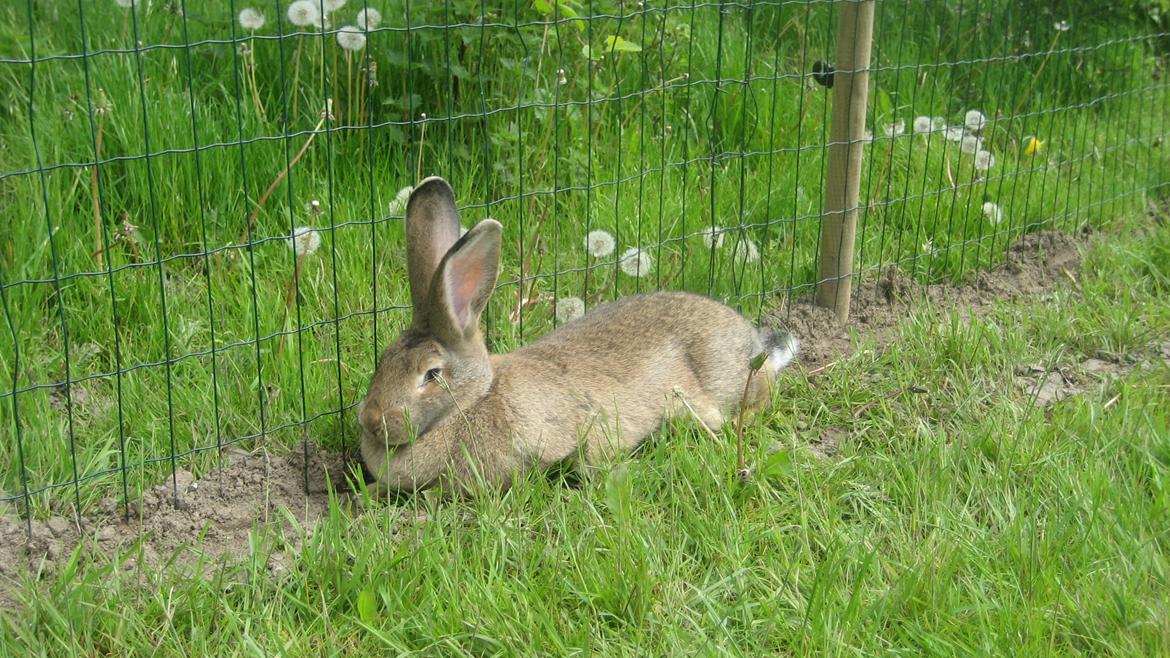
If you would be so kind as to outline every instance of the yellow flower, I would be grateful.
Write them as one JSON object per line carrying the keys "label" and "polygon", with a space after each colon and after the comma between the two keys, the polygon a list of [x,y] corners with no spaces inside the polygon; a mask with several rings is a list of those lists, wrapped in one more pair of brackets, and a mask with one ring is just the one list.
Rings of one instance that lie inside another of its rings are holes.
{"label": "yellow flower", "polygon": [[1034,136],[1029,136],[1025,141],[1024,153],[1030,156],[1035,154],[1040,151],[1043,145],[1043,142]]}

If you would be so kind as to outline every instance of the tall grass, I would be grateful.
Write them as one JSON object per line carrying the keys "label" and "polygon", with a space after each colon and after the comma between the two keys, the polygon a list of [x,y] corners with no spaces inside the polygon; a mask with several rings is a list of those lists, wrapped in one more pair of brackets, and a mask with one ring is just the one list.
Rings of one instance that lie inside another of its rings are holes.
{"label": "tall grass", "polygon": [[[287,444],[304,435],[335,449],[353,443],[351,406],[361,397],[379,351],[408,318],[401,221],[388,210],[394,195],[420,175],[443,174],[456,186],[467,226],[490,214],[505,223],[504,275],[487,314],[490,339],[501,350],[526,342],[554,325],[554,300],[573,295],[592,303],[658,287],[713,293],[753,314],[782,307],[814,283],[829,96],[805,75],[833,50],[834,4],[813,2],[710,4],[517,3],[482,13],[480,3],[387,3],[363,50],[346,55],[334,35],[359,7],[341,9],[328,30],[291,26],[279,3],[259,3],[267,25],[253,34],[235,24],[234,7],[152,3],[128,12],[112,2],[27,3],[0,8],[0,200],[6,217],[0,238],[6,329],[0,333],[0,497],[12,500],[30,492],[38,515],[149,485],[180,456],[240,441]],[[1067,33],[1053,27],[1061,17],[1008,2],[882,3],[876,32],[872,144],[866,150],[858,269],[896,263],[924,279],[955,278],[998,261],[1011,239],[1037,228],[1075,229],[1136,208],[1170,179],[1163,148],[1168,98],[1157,55],[1167,38],[1153,26],[1107,13],[1071,16]],[[983,174],[942,135],[884,137],[885,124],[936,115],[955,125],[974,107],[991,118],[982,135],[997,164]],[[319,229],[323,245],[299,267],[286,241],[296,226]],[[618,256],[635,245],[653,257],[652,271],[639,279],[621,272]],[[619,250],[598,260],[585,255],[583,237],[597,228],[614,234]],[[706,246],[703,233],[717,227],[732,229],[720,247]],[[1003,209],[1003,220],[991,223],[981,209],[988,200]],[[733,248],[746,239],[763,255],[751,261]],[[289,172],[257,212],[261,195],[285,169]],[[1027,136],[1043,140],[1039,154],[1024,153]]]}

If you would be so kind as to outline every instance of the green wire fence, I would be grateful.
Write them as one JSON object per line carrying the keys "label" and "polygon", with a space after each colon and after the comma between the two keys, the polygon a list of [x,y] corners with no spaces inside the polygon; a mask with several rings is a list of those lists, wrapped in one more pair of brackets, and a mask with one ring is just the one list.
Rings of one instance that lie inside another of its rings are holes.
{"label": "green wire fence", "polygon": [[0,305],[0,514],[81,514],[112,498],[123,508],[180,468],[207,469],[229,444],[290,447],[303,438],[338,451],[355,446],[354,413],[381,350],[409,318],[401,215],[412,182],[440,174],[453,183],[467,225],[491,215],[505,224],[504,273],[485,322],[494,349],[512,349],[605,300],[652,289],[686,289],[714,295],[761,319],[778,320],[828,279],[854,283],[892,267],[921,281],[960,280],[1001,262],[1018,237],[1036,231],[1076,232],[1165,199],[1170,176],[1166,147],[1168,21],[1158,1],[1026,3],[1003,0],[877,0],[859,134],[844,132],[860,149],[855,241],[832,273],[820,268],[833,95],[854,70],[837,62],[839,13],[861,3],[816,0],[742,2],[541,0],[531,2],[344,0],[218,2],[87,0],[51,3],[28,0],[0,9]]}

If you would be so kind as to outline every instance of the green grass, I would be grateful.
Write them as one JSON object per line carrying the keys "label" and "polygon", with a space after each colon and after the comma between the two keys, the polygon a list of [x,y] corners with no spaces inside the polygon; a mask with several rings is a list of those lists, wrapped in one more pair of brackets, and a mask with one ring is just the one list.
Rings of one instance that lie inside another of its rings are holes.
{"label": "green grass", "polygon": [[[772,655],[1164,655],[1170,648],[1170,611],[1164,593],[1170,585],[1170,342],[1170,226],[1164,213],[1114,221],[1091,247],[1077,284],[1043,298],[1001,303],[973,320],[920,308],[882,350],[863,337],[852,355],[814,378],[795,373],[778,387],[772,407],[747,430],[756,475],[748,485],[736,480],[734,441],[717,442],[684,425],[664,430],[636,456],[622,460],[579,489],[534,473],[506,495],[438,505],[417,498],[402,507],[371,502],[352,511],[333,509],[298,553],[258,534],[249,554],[230,564],[202,566],[203,577],[185,578],[168,569],[125,570],[80,551],[62,572],[19,592],[21,606],[0,613],[4,651],[28,655],[164,653],[231,655],[393,653],[472,655]],[[1072,369],[1102,351],[1129,365],[1115,378],[1083,378],[1081,393],[1039,408],[1015,376],[1033,364]],[[809,449],[830,431],[841,437],[839,452],[824,459]],[[274,549],[289,555],[287,572],[274,577],[265,566]]]}
{"label": "green grass", "polygon": [[[532,5],[491,11],[480,28],[478,2],[413,8],[407,33],[404,8],[389,2],[365,52],[378,64],[377,86],[367,82],[330,35],[296,34],[267,6],[268,22],[242,56],[233,39],[243,39],[226,6],[174,12],[157,2],[130,15],[112,3],[14,3],[0,9],[0,181],[0,264],[5,306],[0,342],[0,427],[0,499],[29,498],[34,514],[57,513],[153,485],[178,453],[200,471],[218,444],[240,441],[287,445],[306,435],[331,448],[354,444],[352,406],[361,398],[379,350],[407,320],[401,221],[389,216],[388,202],[418,174],[441,173],[453,181],[468,224],[492,214],[506,225],[503,283],[488,311],[487,329],[494,345],[506,350],[551,328],[554,298],[571,294],[595,303],[648,288],[680,288],[711,293],[754,315],[810,291],[815,280],[828,94],[801,76],[832,47],[831,4],[759,4],[754,11],[669,5],[638,11],[597,3],[590,21],[551,23]],[[1170,178],[1162,147],[1170,98],[1155,57],[1165,41],[1142,37],[1156,29],[1106,10],[1085,11],[1067,34],[1049,30],[1053,15],[998,0],[969,13],[942,6],[906,15],[894,4],[878,12],[871,126],[879,137],[866,151],[857,265],[865,270],[896,261],[920,279],[955,278],[999,261],[1011,240],[1037,228],[1077,229],[1138,208]],[[983,177],[942,138],[881,138],[884,122],[928,114],[956,123],[974,106],[994,118],[984,138],[998,163]],[[284,241],[295,225],[322,228],[322,248],[305,262],[294,304],[285,309],[295,263]],[[263,192],[307,140],[329,95],[336,114],[264,206],[251,233],[246,220]],[[630,245],[646,248],[654,258],[653,272],[639,280],[620,273],[615,257]],[[645,47],[591,64],[580,50],[613,34]],[[615,255],[591,261],[581,240],[593,228],[617,235]],[[746,263],[729,248],[740,235],[757,243],[766,257]],[[736,228],[722,249],[706,249],[701,232],[715,225]],[[991,226],[980,209],[986,199],[1000,204],[1005,220]],[[1028,134],[1045,140],[1040,157],[1022,153]],[[96,187],[90,177],[99,127],[103,141]],[[252,99],[248,62],[254,62],[263,118]],[[132,239],[120,237],[124,220],[136,226]],[[322,202],[320,217],[307,210],[312,198]],[[532,301],[512,320],[520,296]],[[104,221],[95,229],[95,196]]]}
{"label": "green grass", "polygon": [[[1006,308],[972,325],[912,320],[899,344],[778,392],[776,409],[751,432],[752,445],[785,444],[772,474],[743,489],[731,484],[731,450],[674,427],[608,481],[578,491],[534,478],[508,497],[439,508],[408,542],[392,509],[331,516],[283,582],[263,577],[261,553],[208,582],[161,571],[145,589],[117,581],[108,601],[97,595],[104,570],[62,574],[7,617],[11,637],[59,654],[66,643],[93,654],[161,647],[233,653],[387,644],[399,648],[562,653],[569,645],[616,653],[716,652],[1154,653],[1165,649],[1166,434],[1165,370],[1138,371],[1042,413],[1013,388],[1012,367],[1107,352],[1143,354],[1166,335],[1166,232],[1137,217],[1167,190],[1165,40],[1144,16],[1074,1],[1060,17],[1040,4],[990,0],[977,3],[879,3],[870,126],[879,138],[866,149],[857,266],[868,271],[893,261],[921,280],[958,279],[1000,261],[1009,243],[1027,231],[1115,224],[1122,239],[1099,247],[1081,292],[1044,305]],[[757,3],[751,13],[737,6],[573,4],[605,17],[550,25],[535,4],[517,3],[479,19],[480,2],[414,3],[385,2],[385,22],[363,51],[378,63],[376,87],[326,34],[277,35],[276,6],[244,58],[229,8],[154,2],[130,16],[111,2],[46,3],[33,0],[0,6],[0,502],[38,516],[92,510],[104,497],[134,497],[171,469],[170,455],[200,473],[226,441],[286,447],[304,435],[331,449],[355,444],[351,408],[362,396],[379,350],[408,319],[401,222],[386,209],[400,187],[433,172],[452,180],[468,225],[490,214],[506,224],[505,268],[486,323],[494,347],[507,350],[550,329],[555,296],[577,295],[592,304],[641,290],[672,287],[707,292],[757,314],[810,291],[815,280],[828,94],[801,76],[832,51],[833,3]],[[883,123],[927,114],[956,123],[973,107],[994,117],[984,141],[998,162],[983,178],[942,138],[881,138]],[[641,280],[620,274],[614,256],[591,261],[580,243],[595,228],[652,253],[654,270]],[[283,302],[295,268],[283,238],[308,223],[322,229],[322,248],[305,262],[292,308]],[[247,231],[247,216],[317,123],[327,95],[336,113]],[[739,228],[765,255],[749,264],[703,244],[702,231],[714,225]],[[842,456],[818,461],[802,448],[825,428],[850,432]],[[643,47],[590,63],[580,51],[613,35]],[[364,623],[353,612],[361,591],[378,603]],[[980,211],[984,200],[999,204],[1005,220],[992,226]],[[252,101],[247,62],[254,62],[263,118]],[[96,188],[91,179],[99,124],[103,140]],[[1045,141],[1039,157],[1023,154],[1027,135]],[[899,393],[908,382],[922,382],[930,396]],[[534,300],[512,320],[518,298]],[[122,239],[123,218],[138,229]],[[1049,28],[1068,17],[1069,33]]]}

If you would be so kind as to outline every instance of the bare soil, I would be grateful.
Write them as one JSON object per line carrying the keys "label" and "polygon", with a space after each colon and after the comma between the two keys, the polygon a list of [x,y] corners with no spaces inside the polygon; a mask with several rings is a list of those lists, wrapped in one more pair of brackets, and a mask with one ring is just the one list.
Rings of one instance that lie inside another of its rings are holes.
{"label": "bare soil", "polygon": [[872,336],[880,346],[894,338],[896,328],[912,310],[932,309],[939,315],[959,308],[966,313],[978,314],[996,301],[1040,294],[1075,281],[1081,266],[1077,237],[1057,232],[1042,232],[1025,235],[1009,249],[1005,262],[994,270],[977,272],[970,283],[959,285],[947,283],[921,284],[904,275],[895,267],[885,268],[877,279],[864,281],[852,292],[849,326],[840,325],[832,310],[814,305],[809,299],[772,312],[773,320],[786,326],[802,340],[800,364],[813,373],[851,352],[851,334]]}
{"label": "bare soil", "polygon": [[[197,559],[214,562],[248,552],[249,534],[254,527],[278,532],[288,526],[286,511],[309,534],[328,509],[330,485],[344,496],[350,465],[344,455],[320,453],[307,443],[284,455],[236,451],[224,457],[222,467],[198,480],[186,470],[176,471],[175,477],[147,492],[126,520],[115,503],[109,501],[103,513],[79,519],[59,517],[29,521],[10,514],[0,516],[0,605],[11,603],[5,593],[24,573],[52,573],[85,540],[93,542],[90,557],[111,556],[141,541],[141,558],[152,565],[174,558],[176,564],[191,564]],[[802,301],[777,312],[774,317],[802,339],[801,367],[813,375],[851,352],[851,333],[873,335],[880,344],[893,340],[895,328],[912,308],[933,308],[940,312],[960,308],[975,314],[995,300],[1039,294],[1074,280],[1080,265],[1076,239],[1064,234],[1048,232],[1028,235],[1010,249],[1006,263],[992,271],[978,273],[970,284],[957,286],[948,284],[921,285],[890,268],[874,281],[863,282],[854,293],[852,318],[848,328],[838,324],[830,311]],[[1041,402],[1051,401],[1069,393],[1069,381],[1063,373],[1039,372],[1020,375]],[[842,437],[830,433],[815,450],[831,456]],[[1089,366],[1107,371],[1111,366],[1103,361]],[[136,566],[133,558],[122,565],[128,569]],[[304,452],[308,452],[307,484]]]}
{"label": "bare soil", "polygon": [[[90,542],[89,557],[112,556],[141,542],[141,552],[129,551],[153,566],[172,559],[179,568],[201,561],[216,563],[229,556],[247,554],[251,529],[260,528],[284,535],[290,544],[286,549],[296,550],[302,538],[297,532],[280,533],[291,525],[286,514],[295,518],[300,527],[309,533],[328,509],[330,490],[345,498],[349,471],[344,455],[321,453],[305,442],[287,454],[272,457],[265,452],[250,453],[237,449],[228,449],[221,468],[197,480],[191,472],[179,468],[170,479],[146,492],[130,509],[128,520],[120,505],[109,499],[100,514],[79,519],[58,516],[30,521],[11,515],[0,516],[0,605],[11,603],[4,591],[25,573],[53,573],[84,540]],[[281,568],[282,553],[277,552],[269,566],[274,570]],[[121,564],[127,571],[137,566],[137,557],[130,557]]]}

